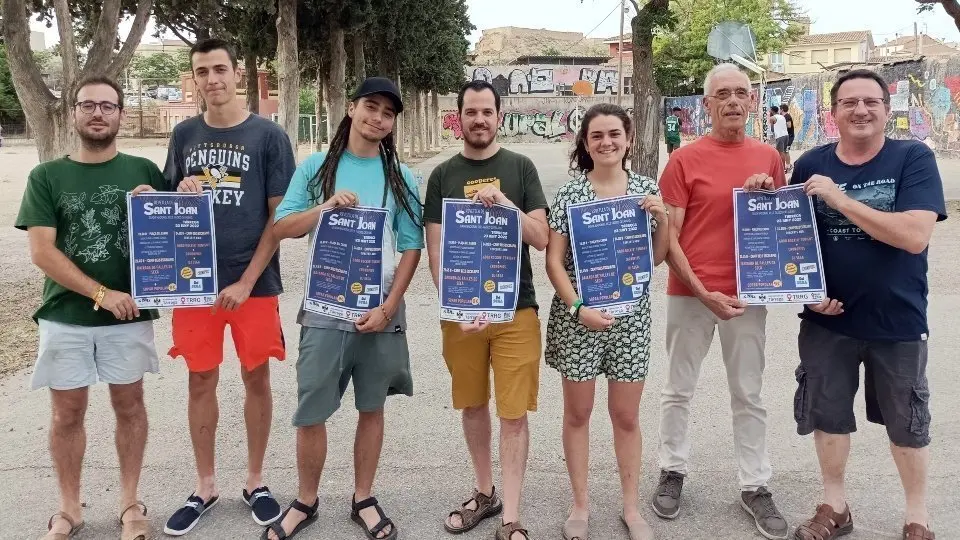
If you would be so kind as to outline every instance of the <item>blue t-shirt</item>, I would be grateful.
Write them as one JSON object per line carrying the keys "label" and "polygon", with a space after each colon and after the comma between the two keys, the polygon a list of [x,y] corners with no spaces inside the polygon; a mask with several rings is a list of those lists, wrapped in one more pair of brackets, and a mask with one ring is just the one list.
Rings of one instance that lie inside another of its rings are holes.
{"label": "blue t-shirt", "polygon": [[[407,165],[401,165],[401,171],[408,189],[408,203],[416,218],[410,216],[402,206],[398,205],[391,189],[387,188],[386,205],[383,205],[386,178],[381,157],[361,158],[344,150],[337,168],[334,192],[344,190],[354,192],[359,200],[357,205],[376,208],[385,207],[388,212],[384,237],[383,264],[385,294],[389,294],[398,260],[396,252],[423,249],[422,209],[416,180]],[[306,211],[315,206],[309,184],[326,159],[326,152],[318,152],[306,159],[295,171],[286,194],[275,212],[275,222],[291,214]],[[353,323],[305,311],[301,308],[297,321],[304,326],[322,328],[333,328],[348,331],[357,331]],[[406,326],[404,306],[402,302],[391,323],[384,332],[404,331]]]}
{"label": "blue t-shirt", "polygon": [[[862,340],[894,341],[926,340],[928,332],[927,317],[927,250],[916,255],[875,240],[837,211],[830,208],[817,196],[814,201],[828,296],[844,303],[844,313],[838,316],[826,316],[805,309],[801,317],[837,333]],[[933,152],[920,141],[887,139],[880,153],[868,162],[857,166],[846,165],[837,157],[835,143],[812,149],[796,161],[791,184],[803,183],[816,173],[833,179],[848,196],[874,209],[886,212],[903,212],[911,210],[924,210],[938,213],[938,221],[946,218],[943,188]]]}

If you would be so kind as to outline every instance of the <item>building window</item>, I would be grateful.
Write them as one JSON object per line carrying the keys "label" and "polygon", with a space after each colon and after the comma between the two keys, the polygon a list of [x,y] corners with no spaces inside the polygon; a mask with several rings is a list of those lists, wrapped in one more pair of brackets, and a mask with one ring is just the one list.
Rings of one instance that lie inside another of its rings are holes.
{"label": "building window", "polygon": [[806,64],[806,58],[807,54],[806,51],[796,51],[789,53],[790,65],[802,65]]}
{"label": "building window", "polygon": [[632,95],[633,93],[632,81],[632,77],[624,77],[623,83],[624,87],[624,95]]}
{"label": "building window", "polygon": [[770,70],[775,72],[782,73],[784,72],[784,59],[782,51],[777,53],[771,53],[769,57]]}
{"label": "building window", "polygon": [[834,50],[834,63],[846,62],[850,62],[851,58],[852,48],[839,48]]}
{"label": "building window", "polygon": [[825,64],[829,62],[827,49],[820,49],[816,50],[811,50],[811,64]]}

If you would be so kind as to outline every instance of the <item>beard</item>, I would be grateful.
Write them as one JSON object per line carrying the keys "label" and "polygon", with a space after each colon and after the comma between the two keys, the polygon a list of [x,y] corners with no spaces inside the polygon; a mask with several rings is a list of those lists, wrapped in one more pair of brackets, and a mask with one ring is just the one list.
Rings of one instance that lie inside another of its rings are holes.
{"label": "beard", "polygon": [[496,132],[492,130],[488,131],[487,134],[474,132],[473,130],[464,131],[464,139],[467,145],[475,149],[481,150],[489,147],[495,141]]}
{"label": "beard", "polygon": [[106,131],[97,133],[89,130],[84,127],[78,127],[76,131],[83,145],[89,149],[98,150],[102,150],[112,145],[116,138],[119,130],[119,126],[112,127]]}

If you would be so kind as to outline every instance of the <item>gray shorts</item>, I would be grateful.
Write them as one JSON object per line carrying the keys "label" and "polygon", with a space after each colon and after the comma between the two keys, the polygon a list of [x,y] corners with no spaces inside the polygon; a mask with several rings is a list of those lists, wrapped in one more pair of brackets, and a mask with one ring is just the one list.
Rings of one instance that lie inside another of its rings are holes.
{"label": "gray shorts", "polygon": [[778,152],[784,153],[788,151],[789,147],[789,136],[784,136],[776,139],[775,141],[775,145]]}
{"label": "gray shorts", "polygon": [[793,404],[798,435],[807,435],[816,429],[831,434],[848,434],[856,431],[854,399],[859,387],[859,367],[863,362],[865,370],[864,384],[867,420],[885,426],[891,442],[898,447],[921,448],[930,444],[929,428],[931,419],[929,407],[930,394],[926,375],[927,341],[897,342],[864,341],[837,334],[808,321],[802,321],[798,338],[800,365],[795,372],[798,385]]}
{"label": "gray shorts", "polygon": [[154,342],[153,321],[145,321],[104,326],[80,326],[40,319],[38,356],[31,381],[31,390],[47,387],[56,390],[71,390],[91,386],[100,381],[110,384],[130,384],[141,380],[145,373],[159,373],[159,362]]}
{"label": "gray shorts", "polygon": [[324,328],[302,327],[297,364],[298,406],[293,418],[293,425],[299,427],[323,424],[340,406],[342,397],[351,379],[353,380],[356,409],[362,412],[371,412],[383,409],[387,396],[396,394],[413,395],[413,383],[410,370],[407,340],[404,332],[363,333]]}

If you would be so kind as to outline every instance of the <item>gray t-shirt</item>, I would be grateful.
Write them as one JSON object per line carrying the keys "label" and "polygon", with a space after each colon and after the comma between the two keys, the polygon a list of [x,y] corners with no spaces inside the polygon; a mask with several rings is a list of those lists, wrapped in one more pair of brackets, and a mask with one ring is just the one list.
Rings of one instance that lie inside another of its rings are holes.
{"label": "gray t-shirt", "polygon": [[[293,150],[285,133],[277,124],[252,113],[243,123],[230,128],[214,128],[206,124],[202,115],[183,121],[175,127],[171,136],[164,174],[172,190],[187,176],[197,176],[213,193],[217,251],[218,281],[221,289],[237,282],[250,263],[269,218],[268,198],[284,196],[296,166]],[[277,296],[283,291],[280,273],[278,249],[251,291],[253,297]]]}

